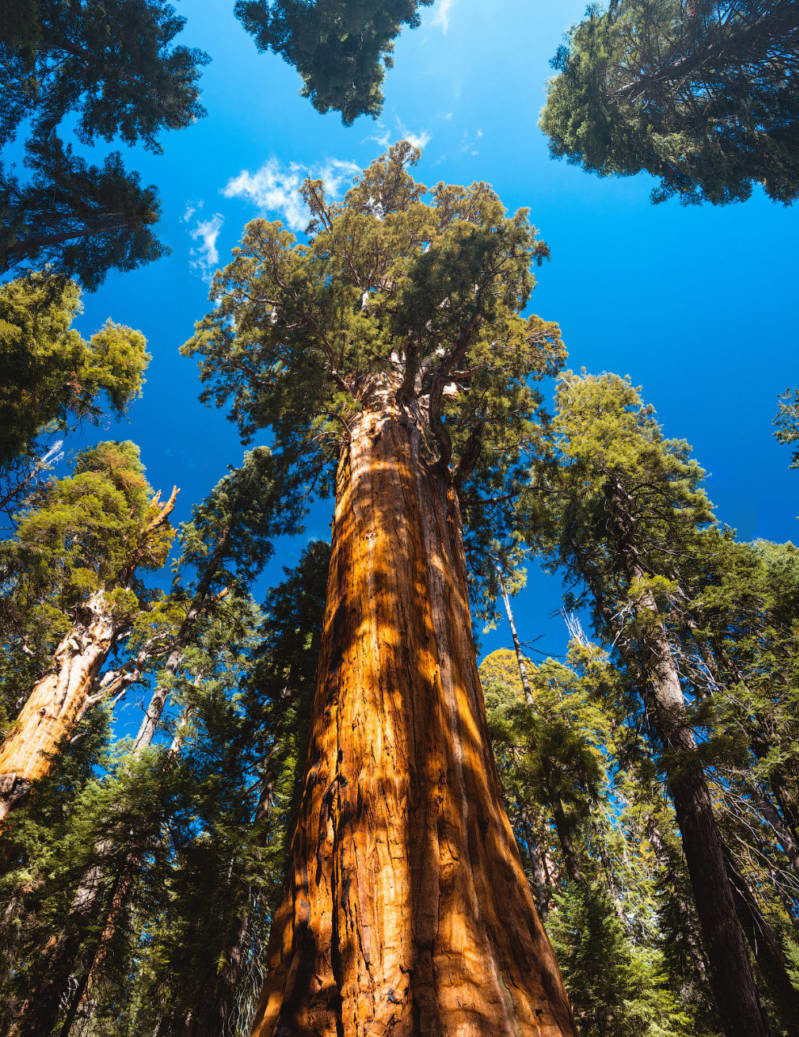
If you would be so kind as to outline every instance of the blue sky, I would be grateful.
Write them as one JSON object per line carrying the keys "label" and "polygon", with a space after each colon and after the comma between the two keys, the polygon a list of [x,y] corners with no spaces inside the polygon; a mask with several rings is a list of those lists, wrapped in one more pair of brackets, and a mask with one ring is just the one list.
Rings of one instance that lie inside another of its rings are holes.
{"label": "blue sky", "polygon": [[[347,171],[367,164],[390,142],[407,136],[425,143],[416,177],[427,183],[489,181],[510,210],[526,205],[553,255],[539,274],[532,309],[562,326],[571,366],[629,374],[656,408],[668,434],[688,439],[710,476],[706,485],[721,518],[746,538],[797,539],[799,472],[788,470],[789,454],[771,436],[777,394],[799,380],[796,345],[797,211],[770,203],[759,190],[746,204],[720,208],[650,204],[648,176],[605,181],[548,157],[547,142],[537,127],[552,57],[565,32],[584,12],[583,0],[498,0],[440,0],[422,11],[422,27],[402,33],[385,86],[386,106],[381,120],[361,119],[347,129],[334,112],[322,117],[299,94],[300,76],[275,55],[261,55],[232,14],[233,0],[185,0],[176,6],[188,19],[183,41],[206,50],[212,59],[201,81],[207,117],[188,129],[164,136],[161,157],[135,151],[129,161],[160,190],[163,207],[160,235],[173,254],[132,274],[112,275],[86,302],[78,327],[89,334],[109,316],[143,330],[153,356],[143,396],[131,409],[128,420],[101,433],[139,442],[151,482],[167,491],[174,482],[182,488],[175,517],[182,520],[242,452],[235,429],[218,410],[199,405],[195,362],[177,352],[207,308],[207,272],[226,261],[247,220],[261,214],[301,223],[293,186],[309,171],[346,184]],[[562,654],[568,637],[559,617],[560,582],[534,570],[515,604],[520,635],[545,653]],[[273,583],[298,556],[307,538],[283,544],[264,578]],[[320,504],[307,522],[308,535],[328,537],[330,508]],[[484,651],[510,643],[505,626],[481,638]],[[97,430],[84,430],[79,439],[98,439]]]}

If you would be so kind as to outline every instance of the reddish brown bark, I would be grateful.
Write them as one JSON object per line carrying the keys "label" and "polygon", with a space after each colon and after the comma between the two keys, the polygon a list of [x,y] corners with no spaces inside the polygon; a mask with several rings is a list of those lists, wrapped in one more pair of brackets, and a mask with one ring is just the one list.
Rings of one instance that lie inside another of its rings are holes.
{"label": "reddish brown bark", "polygon": [[72,731],[79,715],[89,696],[96,677],[120,631],[102,591],[98,591],[83,604],[81,616],[55,651],[53,670],[37,682],[8,735],[0,747],[0,824],[12,807],[26,793],[32,782],[46,775],[52,767],[53,755],[60,741]]}
{"label": "reddish brown bark", "polygon": [[446,475],[422,462],[419,429],[391,403],[377,410],[362,412],[354,423],[339,466],[327,603],[303,797],[293,841],[287,895],[274,920],[269,951],[269,974],[255,1019],[254,1035],[461,1035],[562,1037],[576,1033],[554,956],[537,914],[502,801],[500,785],[487,737],[483,700],[472,641],[458,499]]}

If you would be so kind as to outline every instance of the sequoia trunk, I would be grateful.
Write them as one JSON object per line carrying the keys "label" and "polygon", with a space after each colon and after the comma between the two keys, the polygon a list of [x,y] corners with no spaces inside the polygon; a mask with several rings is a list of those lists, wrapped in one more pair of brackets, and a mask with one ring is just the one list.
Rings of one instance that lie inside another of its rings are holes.
{"label": "sequoia trunk", "polygon": [[423,463],[419,428],[391,402],[361,413],[354,422],[339,465],[326,610],[303,796],[293,841],[286,897],[274,920],[269,951],[269,973],[256,1016],[254,1035],[393,1035],[533,1035],[551,1037],[574,1034],[569,1006],[549,941],[538,918],[503,804],[500,785],[487,737],[484,708],[471,633],[460,516],[456,493],[444,473]]}
{"label": "sequoia trunk", "polygon": [[32,782],[46,775],[52,767],[53,755],[60,741],[71,733],[91,691],[95,679],[118,635],[119,628],[103,592],[98,590],[81,607],[81,616],[55,651],[53,669],[37,683],[0,749],[0,824],[4,820],[17,801],[25,795]]}

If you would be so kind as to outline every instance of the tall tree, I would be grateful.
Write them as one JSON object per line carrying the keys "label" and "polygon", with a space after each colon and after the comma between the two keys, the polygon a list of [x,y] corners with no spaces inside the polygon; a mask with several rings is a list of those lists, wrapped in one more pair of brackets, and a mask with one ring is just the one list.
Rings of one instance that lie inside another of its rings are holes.
{"label": "tall tree", "polygon": [[316,220],[310,244],[299,244],[278,224],[250,223],[239,252],[211,288],[218,307],[200,323],[187,351],[201,354],[207,397],[228,400],[244,434],[270,426],[283,456],[317,486],[329,486],[337,462],[331,565],[302,801],[292,844],[288,888],[271,930],[269,973],[253,1031],[330,1034],[439,1032],[465,1028],[473,1032],[573,1034],[570,1011],[551,949],[536,913],[507,817],[488,740],[469,615],[466,558],[460,502],[469,502],[467,549],[498,533],[487,528],[483,494],[500,495],[535,434],[536,395],[529,382],[556,368],[563,354],[556,326],[520,316],[534,284],[530,264],[547,254],[523,211],[510,218],[488,185],[436,186],[429,206],[405,167],[419,153],[402,143],[369,167],[339,205],[328,204],[319,181],[306,181],[304,195]]}
{"label": "tall tree", "polygon": [[119,137],[128,145],[140,141],[150,150],[159,151],[158,132],[187,126],[204,113],[198,102],[199,67],[207,60],[203,53],[173,43],[185,23],[165,0],[129,0],[115,4],[86,0],[65,5],[54,0],[6,0],[0,25],[0,148],[5,148],[22,132],[25,136],[25,162],[32,176],[23,182],[0,165],[0,271],[48,263],[60,272],[77,276],[87,288],[96,288],[109,268],[127,270],[158,257],[164,250],[151,231],[159,212],[155,188],[141,188],[137,174],[125,172],[119,153],[110,155],[101,166],[89,165],[60,137],[73,119],[75,139],[82,144]]}
{"label": "tall tree", "polygon": [[657,202],[676,194],[683,202],[725,203],[749,198],[754,184],[762,184],[769,197],[788,204],[799,194],[799,61],[799,15],[793,0],[612,0],[606,12],[590,6],[586,19],[576,26],[552,62],[559,74],[552,80],[540,127],[550,137],[552,153],[598,173],[630,175],[646,170],[661,181],[651,197]]}
{"label": "tall tree", "polygon": [[[252,609],[242,597],[247,586],[270,557],[274,536],[296,530],[296,506],[285,500],[285,486],[275,479],[270,450],[260,447],[246,454],[242,466],[228,473],[193,511],[192,519],[179,527],[175,583],[170,593],[133,618],[124,653],[129,657],[106,673],[101,682],[106,697],[119,694],[126,686],[148,680],[148,671],[156,670],[155,684],[139,728],[114,774],[120,791],[118,799],[106,792],[94,806],[91,822],[102,834],[93,850],[80,849],[87,862],[68,910],[59,920],[57,935],[51,936],[28,983],[28,996],[14,1023],[20,1034],[48,1032],[55,1027],[66,999],[76,1016],[84,1017],[92,1011],[108,954],[120,942],[119,929],[125,929],[144,861],[160,835],[156,820],[172,807],[152,802],[153,820],[138,816],[149,809],[144,791],[174,795],[173,778],[149,775],[148,767],[172,766],[174,761],[148,756],[171,691],[187,687],[183,661],[188,652],[193,669],[211,671],[209,648],[199,649],[198,640],[219,650],[219,641],[254,638]],[[133,808],[121,808],[136,785],[143,789]],[[107,823],[96,812],[112,803]],[[229,751],[235,754],[237,742],[228,730]],[[250,758],[257,747],[249,746]]]}
{"label": "tall tree", "polygon": [[711,969],[711,980],[719,1013],[728,1037],[765,1035],[767,1031],[728,872],[726,856],[674,648],[673,603],[687,593],[681,582],[680,555],[713,516],[700,482],[703,474],[682,441],[665,440],[654,418],[629,382],[612,375],[579,377],[568,372],[559,382],[553,432],[557,465],[543,474],[527,500],[543,549],[558,561],[577,584],[587,587],[597,628],[610,643],[614,643],[644,700],[659,746],[659,755],[674,806]]}
{"label": "tall tree", "polygon": [[37,680],[0,747],[0,821],[37,780],[49,771],[55,754],[88,704],[95,679],[113,647],[139,608],[137,569],[161,567],[173,539],[167,519],[174,505],[177,489],[165,504],[151,494],[135,444],[109,441],[79,455],[73,476],[56,481],[48,488],[42,505],[25,516],[15,541],[5,546],[22,587],[40,576],[55,586],[56,603],[71,609],[72,619],[61,618],[67,629],[55,649],[46,673]]}
{"label": "tall tree", "polygon": [[386,69],[391,68],[394,40],[404,24],[415,27],[420,24],[419,7],[431,4],[433,0],[337,0],[317,0],[313,4],[300,0],[236,0],[235,12],[245,27],[254,37],[259,50],[270,50],[281,55],[295,67],[304,80],[303,96],[309,97],[317,110],[324,113],[332,109],[340,112],[345,125],[350,125],[360,115],[378,115],[382,109],[384,99],[381,87]]}

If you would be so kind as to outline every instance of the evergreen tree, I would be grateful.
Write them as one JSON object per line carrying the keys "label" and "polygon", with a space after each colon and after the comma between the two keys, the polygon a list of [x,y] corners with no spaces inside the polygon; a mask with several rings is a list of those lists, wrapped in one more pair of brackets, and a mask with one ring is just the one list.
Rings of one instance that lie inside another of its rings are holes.
{"label": "evergreen tree", "polygon": [[693,540],[713,518],[709,503],[700,486],[702,471],[690,458],[685,442],[665,440],[653,416],[629,382],[613,376],[584,377],[563,375],[557,391],[558,412],[553,424],[555,465],[543,472],[527,500],[531,532],[536,527],[540,546],[563,567],[575,583],[588,589],[596,628],[615,647],[637,693],[643,697],[681,832],[683,847],[704,939],[717,1008],[727,1035],[765,1034],[767,1030],[738,915],[726,855],[679,668],[679,632],[673,624],[680,599],[690,597],[682,583],[681,555],[690,557]]}
{"label": "evergreen tree", "polygon": [[552,152],[597,173],[630,175],[646,170],[661,181],[651,196],[657,202],[676,194],[683,202],[725,203],[749,198],[753,184],[762,184],[769,197],[789,204],[799,193],[799,91],[796,84],[799,47],[799,16],[792,0],[612,0],[606,12],[590,6],[585,20],[576,26],[552,62],[559,74],[552,80],[540,127],[550,138]]}
{"label": "evergreen tree", "polygon": [[177,488],[165,505],[151,495],[137,449],[133,443],[108,442],[78,454],[74,475],[48,485],[40,506],[30,511],[20,523],[16,539],[3,545],[11,592],[7,601],[10,648],[26,649],[26,635],[42,624],[46,641],[58,640],[44,674],[36,680],[0,748],[0,818],[4,818],[35,780],[48,772],[54,755],[68,738],[79,716],[90,706],[94,681],[114,645],[141,607],[136,570],[161,567],[171,544],[171,531],[166,521],[173,507]]}
{"label": "evergreen tree", "polygon": [[[120,808],[114,798],[101,800],[110,812],[104,835],[97,842],[57,935],[50,939],[41,957],[43,965],[29,982],[31,996],[23,1018],[16,1021],[20,1033],[48,1031],[54,1027],[71,984],[75,984],[74,1013],[82,1018],[95,1012],[97,979],[103,976],[105,962],[121,939],[139,873],[159,829],[147,820],[148,807],[144,790],[153,787],[172,793],[173,785],[151,775],[149,766],[174,763],[149,754],[170,693],[186,683],[185,656],[196,659],[198,638],[231,641],[254,636],[255,621],[239,598],[271,554],[273,537],[295,529],[297,511],[282,499],[280,485],[274,480],[271,452],[262,447],[247,454],[241,467],[228,473],[179,529],[179,551],[175,561],[176,579],[173,591],[133,618],[126,646],[128,659],[98,680],[107,697],[135,683],[147,681],[147,671],[156,670],[153,690],[138,732],[117,767],[120,802],[127,802],[128,787],[142,787],[134,808],[144,813],[129,831],[112,823]],[[157,801],[152,810],[154,818],[164,816]],[[208,648],[200,656],[207,671]],[[99,832],[104,830],[101,817],[94,822]]]}
{"label": "evergreen tree", "polygon": [[510,815],[537,898],[545,903],[547,928],[562,966],[581,1034],[673,1034],[704,1033],[669,964],[662,945],[656,898],[658,867],[650,841],[629,806],[625,764],[633,734],[606,709],[622,676],[610,665],[604,653],[587,643],[573,642],[566,664],[549,659],[537,666],[524,660],[529,697],[524,700],[522,683],[508,652],[495,652],[481,664],[490,732]]}
{"label": "evergreen tree", "polygon": [[289,887],[271,930],[269,975],[257,1014],[254,1033],[306,1030],[330,1035],[356,1026],[377,1033],[395,1026],[425,1030],[471,1026],[501,1032],[511,1025],[572,1034],[571,1016],[554,959],[537,916],[504,808],[488,741],[469,618],[466,565],[459,500],[469,501],[467,547],[476,548],[498,534],[486,520],[483,494],[500,495],[535,436],[536,395],[529,382],[556,368],[563,354],[556,326],[520,316],[534,284],[529,265],[547,253],[522,212],[509,218],[488,185],[435,187],[429,206],[405,167],[415,153],[404,143],[368,168],[340,205],[327,204],[320,181],[307,181],[303,191],[315,219],[310,244],[301,246],[278,224],[250,223],[239,252],[212,285],[217,308],[200,323],[188,351],[201,354],[206,396],[231,405],[244,434],[270,426],[285,462],[316,487],[329,487],[338,460],[331,566],[303,796],[292,843]]}
{"label": "evergreen tree", "polygon": [[204,113],[198,102],[198,70],[207,59],[201,52],[172,44],[184,23],[165,0],[128,0],[114,5],[95,0],[63,4],[53,0],[6,0],[0,25],[0,148],[6,148],[18,135],[24,135],[26,162],[32,176],[22,184],[9,168],[0,167],[0,271],[49,264],[57,271],[78,277],[87,288],[96,288],[109,268],[129,270],[164,253],[151,230],[159,215],[155,189],[140,187],[138,175],[125,172],[119,153],[110,155],[101,166],[87,164],[62,138],[69,125],[80,144],[120,137],[127,144],[140,143],[157,152],[159,131],[187,126]]}
{"label": "evergreen tree", "polygon": [[[0,285],[0,359],[5,377],[0,388],[0,475],[21,458],[27,461],[40,448],[39,439],[43,432],[65,432],[82,419],[98,420],[102,411],[97,399],[102,393],[117,416],[140,394],[143,372],[149,360],[144,337],[138,332],[110,321],[87,342],[71,325],[80,311],[81,289],[73,282],[38,272]],[[3,507],[12,487],[3,496]]]}
{"label": "evergreen tree", "polygon": [[[778,400],[778,412],[774,423],[776,427],[775,435],[779,442],[786,445],[791,445],[799,441],[799,390],[787,390]],[[799,467],[799,447],[793,449],[791,467]]]}
{"label": "evergreen tree", "polygon": [[381,87],[386,69],[391,67],[394,40],[404,24],[414,27],[420,24],[419,7],[431,4],[433,0],[337,0],[318,0],[311,4],[296,0],[236,0],[235,11],[247,31],[253,35],[260,51],[271,50],[281,55],[297,69],[304,81],[303,96],[309,97],[317,110],[323,113],[333,109],[340,112],[345,125],[350,125],[360,115],[379,115],[384,101]]}

